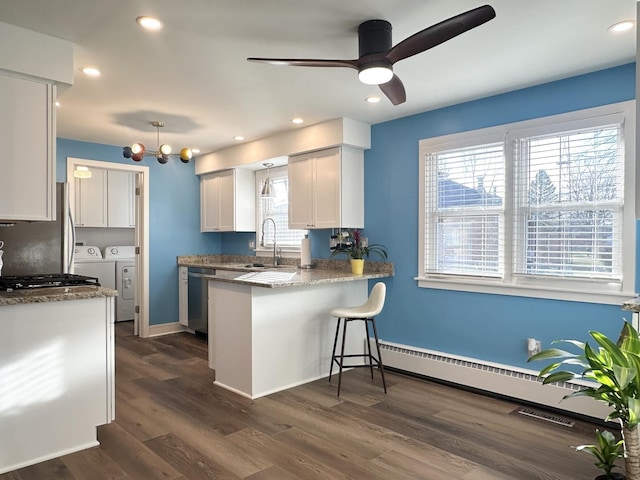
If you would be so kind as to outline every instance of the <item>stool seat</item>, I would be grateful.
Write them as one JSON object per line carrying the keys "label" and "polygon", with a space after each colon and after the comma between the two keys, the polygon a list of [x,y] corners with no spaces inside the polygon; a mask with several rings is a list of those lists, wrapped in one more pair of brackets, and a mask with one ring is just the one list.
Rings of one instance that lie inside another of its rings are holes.
{"label": "stool seat", "polygon": [[[329,383],[331,380],[334,362],[339,366],[338,397],[340,394],[342,374],[343,367],[351,368],[364,367],[369,367],[371,374],[373,380],[373,367],[374,363],[380,370],[385,394],[387,392],[383,366],[381,359],[378,336],[374,317],[382,311],[386,295],[386,285],[381,282],[377,282],[374,286],[369,297],[365,303],[359,306],[349,307],[339,307],[331,310],[330,315],[338,318],[335,335],[329,375]],[[361,354],[345,354],[345,342],[348,323],[359,320],[365,322],[366,344],[366,352]],[[352,358],[354,357],[362,357],[368,360],[369,363],[353,365],[344,365],[345,358]],[[374,335],[377,353],[377,357],[372,354],[369,339],[369,323],[371,323]],[[343,322],[342,343],[341,353],[337,355],[336,351],[340,329],[341,322]]]}
{"label": "stool seat", "polygon": [[384,283],[379,282],[374,286],[368,299],[365,303],[359,306],[351,307],[340,307],[333,309],[330,313],[331,316],[341,318],[347,318],[362,319],[374,317],[382,311],[384,304],[386,293],[386,287]]}

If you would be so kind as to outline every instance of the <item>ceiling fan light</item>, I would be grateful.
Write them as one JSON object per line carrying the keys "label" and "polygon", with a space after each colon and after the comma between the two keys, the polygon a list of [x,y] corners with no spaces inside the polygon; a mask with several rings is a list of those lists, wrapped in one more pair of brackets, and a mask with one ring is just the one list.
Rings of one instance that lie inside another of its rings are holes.
{"label": "ceiling fan light", "polygon": [[170,155],[172,151],[172,149],[170,145],[168,144],[161,144],[159,148],[159,152],[163,155]]}
{"label": "ceiling fan light", "polygon": [[393,77],[393,70],[388,66],[371,66],[359,71],[359,78],[361,82],[370,85],[377,85],[386,83],[390,81]]}
{"label": "ceiling fan light", "polygon": [[131,150],[133,154],[135,154],[144,155],[145,147],[143,144],[139,143],[135,143],[131,146]]}

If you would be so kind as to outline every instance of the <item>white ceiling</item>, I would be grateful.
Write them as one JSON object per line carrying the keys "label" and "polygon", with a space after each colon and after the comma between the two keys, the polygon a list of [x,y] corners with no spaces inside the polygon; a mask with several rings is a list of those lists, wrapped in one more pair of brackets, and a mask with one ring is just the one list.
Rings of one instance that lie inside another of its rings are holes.
{"label": "white ceiling", "polygon": [[[234,144],[233,136],[242,135],[249,141],[295,127],[289,121],[294,116],[304,117],[306,125],[338,117],[347,117],[373,124],[432,109],[634,61],[636,49],[635,30],[616,36],[606,30],[612,23],[637,17],[635,0],[489,0],[498,14],[495,19],[439,46],[396,64],[393,68],[406,87],[407,103],[394,107],[375,86],[360,84],[355,70],[344,68],[309,68],[248,63],[245,57],[326,58],[357,58],[357,25],[368,19],[384,19],[392,22],[394,44],[430,25],[483,4],[476,0],[49,0],[0,0],[0,21],[75,42],[74,85],[60,96],[57,127],[59,137],[121,146],[138,140],[155,147],[155,129],[149,121],[165,121],[160,140],[179,146],[193,146],[207,153]],[[134,21],[139,15],[158,15],[166,24],[161,32],[145,32]],[[78,69],[88,65],[100,67],[101,78],[86,78]],[[381,94],[381,102],[372,106],[363,100],[371,94]]]}

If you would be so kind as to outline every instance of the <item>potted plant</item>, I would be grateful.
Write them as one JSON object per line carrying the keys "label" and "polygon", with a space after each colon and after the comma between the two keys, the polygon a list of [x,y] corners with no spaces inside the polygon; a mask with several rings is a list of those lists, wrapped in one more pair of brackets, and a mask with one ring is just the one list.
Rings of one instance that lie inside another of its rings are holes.
{"label": "potted plant", "polygon": [[596,429],[596,435],[597,443],[594,445],[583,445],[576,447],[576,451],[585,451],[592,454],[596,459],[595,465],[606,473],[595,478],[595,480],[625,480],[626,477],[621,473],[611,471],[615,468],[619,468],[615,463],[617,459],[624,457],[623,448],[623,440],[618,441],[612,433],[606,430],[600,431]]}
{"label": "potted plant", "polygon": [[364,267],[364,259],[369,257],[371,253],[378,254],[385,262],[387,258],[386,248],[382,245],[378,244],[369,244],[363,240],[359,230],[356,229],[351,232],[341,233],[339,242],[336,246],[331,248],[331,256],[342,254],[346,254],[350,259],[353,274],[362,274]]}
{"label": "potted plant", "polygon": [[[595,348],[589,344],[574,340],[562,340],[553,343],[566,343],[578,349],[579,354],[555,348],[546,349],[528,359],[528,361],[557,359],[539,372],[544,384],[568,381],[575,379],[586,379],[594,382],[593,386],[589,386],[563,397],[587,396],[608,404],[612,409],[606,420],[616,419],[620,422],[624,449],[626,480],[640,480],[640,440],[638,434],[638,425],[640,421],[640,341],[637,331],[626,321],[616,344],[602,333],[594,331],[588,332],[599,347]],[[582,371],[577,373],[572,371],[557,371],[561,365],[579,366]]]}

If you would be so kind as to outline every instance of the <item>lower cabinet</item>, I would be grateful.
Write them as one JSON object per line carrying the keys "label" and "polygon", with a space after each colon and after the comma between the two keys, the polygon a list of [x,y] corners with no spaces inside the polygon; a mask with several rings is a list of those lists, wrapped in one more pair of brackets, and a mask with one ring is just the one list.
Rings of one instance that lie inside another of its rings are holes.
{"label": "lower cabinet", "polygon": [[0,474],[49,459],[97,445],[96,427],[113,421],[115,417],[114,304],[113,296],[86,299],[0,306],[0,323],[3,332],[0,336],[0,459]]}

